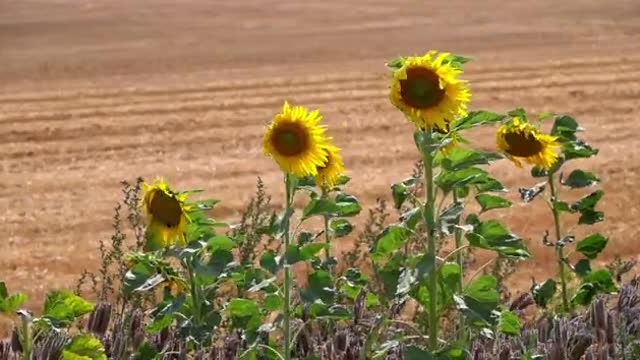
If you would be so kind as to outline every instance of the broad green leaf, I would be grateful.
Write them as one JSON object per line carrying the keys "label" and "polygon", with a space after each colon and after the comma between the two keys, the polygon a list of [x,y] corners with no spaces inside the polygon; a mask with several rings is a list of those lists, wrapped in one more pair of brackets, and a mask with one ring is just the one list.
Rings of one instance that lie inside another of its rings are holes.
{"label": "broad green leaf", "polygon": [[302,261],[306,261],[311,259],[322,250],[326,249],[327,245],[326,243],[311,243],[300,247],[300,256]]}
{"label": "broad green leaf", "polygon": [[260,309],[258,305],[254,300],[236,298],[229,301],[227,309],[231,317],[234,327],[238,329],[244,329],[250,331],[254,331],[258,329],[262,322],[262,317],[260,313]]}
{"label": "broad green leaf", "polygon": [[88,334],[82,334],[74,337],[71,342],[64,347],[62,359],[65,360],[107,360],[104,347],[100,340],[92,335]]}
{"label": "broad green leaf", "polygon": [[265,309],[269,311],[274,311],[279,310],[283,307],[284,302],[283,298],[279,295],[275,294],[270,294],[266,296],[264,304]]}
{"label": "broad green leaf", "polygon": [[458,301],[458,307],[466,314],[468,319],[479,325],[490,324],[496,320],[492,315],[499,304],[499,294],[497,290],[497,281],[495,277],[488,275],[482,275],[477,278],[463,290],[462,302]]}
{"label": "broad green leaf", "polygon": [[400,209],[409,195],[407,187],[404,184],[400,183],[396,183],[391,186],[393,202],[394,202],[394,208],[396,209]]}
{"label": "broad green leaf", "polygon": [[486,152],[460,147],[455,147],[449,151],[446,157],[442,162],[442,167],[447,170],[454,171],[462,170],[477,165],[487,165],[492,161],[498,160],[503,158],[503,156],[497,153]]}
{"label": "broad green leaf", "polygon": [[321,300],[326,304],[332,304],[336,292],[333,286],[333,280],[330,273],[324,270],[316,270],[308,276],[308,287],[302,291],[302,296],[305,301],[309,302],[313,302],[319,299]]}
{"label": "broad green leaf", "polygon": [[147,341],[145,341],[142,345],[137,351],[135,355],[134,360],[150,360],[155,359],[158,354],[158,352],[155,347],[151,342]]}
{"label": "broad green leaf", "polygon": [[401,275],[402,264],[404,263],[404,256],[397,254],[395,256],[391,257],[378,272],[378,275],[382,282],[384,286],[384,293],[387,299],[394,299],[397,289],[400,275]]}
{"label": "broad green leaf", "polygon": [[409,229],[414,230],[418,224],[423,219],[421,209],[420,210],[419,206],[408,211],[401,216],[402,223],[405,227]]}
{"label": "broad green leaf", "polygon": [[26,295],[22,293],[17,293],[10,296],[8,295],[8,291],[4,282],[0,282],[0,313],[12,314],[20,308],[27,299]]}
{"label": "broad green leaf", "polygon": [[512,204],[512,202],[500,196],[487,194],[478,194],[475,198],[478,203],[480,204],[481,208],[481,212],[485,212],[493,209],[506,208],[510,207]]}
{"label": "broad green leaf", "polygon": [[555,294],[556,290],[557,283],[552,279],[547,279],[544,283],[540,284],[534,284],[532,287],[531,292],[535,302],[539,307],[546,308],[546,307]]}
{"label": "broad green leaf", "polygon": [[593,192],[577,201],[577,202],[571,206],[574,210],[581,211],[587,209],[593,209],[604,195],[604,191],[600,190],[596,190],[598,191]]}
{"label": "broad green leaf", "polygon": [[556,116],[557,115],[552,112],[542,112],[538,115],[538,119],[541,121],[552,118]]}
{"label": "broad green leaf", "polygon": [[577,275],[584,278],[586,276],[592,271],[589,260],[587,259],[582,259],[578,261],[574,267],[574,269]]}
{"label": "broad green leaf", "polygon": [[602,270],[593,271],[583,278],[583,282],[575,295],[572,299],[572,302],[581,305],[589,305],[593,299],[597,294],[604,293],[614,293],[618,291],[618,289],[615,284],[612,274],[607,270],[602,269]]}
{"label": "broad green leaf", "polygon": [[549,174],[549,173],[545,168],[538,166],[533,166],[531,169],[531,176],[535,178],[546,178]]}
{"label": "broad green leaf", "polygon": [[218,250],[230,250],[236,247],[235,243],[232,239],[227,236],[223,235],[218,235],[208,240],[207,246],[210,252],[214,252]]}
{"label": "broad green leaf", "polygon": [[506,310],[501,311],[498,320],[498,330],[504,334],[511,336],[520,336],[521,334],[522,321],[520,319],[517,315],[510,311],[505,309]]}
{"label": "broad green leaf", "polygon": [[402,247],[412,233],[412,231],[404,226],[399,224],[394,224],[385,228],[376,241],[375,249],[372,255],[373,261],[380,262],[386,258],[391,254]]}
{"label": "broad green leaf", "polygon": [[528,120],[528,116],[526,110],[523,108],[517,108],[515,109],[510,111],[506,114],[513,118],[514,117],[518,117],[526,121]]}
{"label": "broad green leaf", "polygon": [[589,259],[595,259],[600,252],[605,248],[608,242],[608,238],[598,233],[591,235],[577,243],[576,250],[581,253]]}
{"label": "broad green leaf", "polygon": [[348,235],[353,231],[354,227],[348,220],[344,219],[331,219],[329,226],[331,230],[334,234],[336,238],[344,237]]}
{"label": "broad green leaf", "polygon": [[316,198],[311,201],[303,210],[303,220],[317,215],[326,216],[332,215],[338,213],[339,209],[335,201],[331,199],[327,198]]}
{"label": "broad green leaf", "polygon": [[583,130],[579,125],[573,118],[568,116],[563,115],[556,117],[553,127],[551,131],[551,135],[558,136],[567,140],[576,140],[575,133]]}
{"label": "broad green leaf", "polygon": [[507,188],[498,180],[490,176],[486,176],[485,178],[479,180],[475,185],[476,189],[478,193],[491,192],[506,192]]}
{"label": "broad green leaf", "polygon": [[581,170],[575,170],[570,173],[567,179],[562,182],[563,185],[573,188],[580,188],[592,186],[598,183],[601,180],[592,173]]}
{"label": "broad green leaf", "polygon": [[52,322],[56,327],[61,326],[68,326],[77,318],[83,315],[90,313],[94,310],[94,305],[80,297],[67,290],[49,293],[45,301],[43,317]]}
{"label": "broad green leaf", "polygon": [[559,211],[560,212],[574,213],[575,211],[576,210],[572,210],[569,204],[563,201],[555,201],[554,204],[555,209]]}
{"label": "broad green leaf", "polygon": [[358,201],[358,200],[355,196],[342,193],[339,193],[336,197],[336,205],[338,210],[336,215],[340,217],[349,217],[354,216],[359,214],[361,210],[361,206]]}
{"label": "broad green leaf", "polygon": [[470,113],[465,117],[456,122],[454,126],[453,131],[457,131],[469,129],[478,126],[488,124],[493,124],[499,122],[505,118],[505,115],[495,113],[486,111],[476,111]]}
{"label": "broad green leaf", "polygon": [[260,266],[265,269],[274,274],[278,271],[278,264],[276,260],[276,254],[271,250],[267,250],[262,256],[260,260]]}
{"label": "broad green leaf", "polygon": [[580,140],[576,140],[564,144],[563,151],[565,162],[572,159],[589,158],[598,154],[599,150],[592,147],[588,144]]}
{"label": "broad green leaf", "polygon": [[531,257],[522,239],[509,231],[499,222],[495,220],[488,221],[479,223],[474,226],[473,232],[467,233],[465,235],[471,246],[495,251],[502,255],[507,257],[523,259]]}
{"label": "broad green leaf", "polygon": [[583,225],[591,225],[596,223],[601,222],[604,220],[604,212],[592,210],[588,210],[581,211],[581,215],[578,221],[578,224]]}
{"label": "broad green leaf", "polygon": [[470,185],[483,182],[481,181],[487,177],[487,172],[479,168],[471,167],[457,171],[443,171],[436,177],[435,182],[445,193],[450,193],[455,187]]}
{"label": "broad green leaf", "polygon": [[224,273],[227,269],[227,267],[235,261],[232,251],[219,249],[213,252],[212,253],[205,267],[198,270],[201,270],[208,275],[212,276],[217,277]]}

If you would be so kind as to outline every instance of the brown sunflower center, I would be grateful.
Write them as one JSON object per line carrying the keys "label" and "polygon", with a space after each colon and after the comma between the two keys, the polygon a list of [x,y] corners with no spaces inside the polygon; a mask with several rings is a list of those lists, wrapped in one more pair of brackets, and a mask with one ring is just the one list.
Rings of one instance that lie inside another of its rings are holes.
{"label": "brown sunflower center", "polygon": [[176,227],[180,224],[180,220],[182,215],[182,209],[178,200],[174,197],[168,195],[162,191],[157,191],[154,195],[149,207],[149,211],[153,217],[165,225],[170,228]]}
{"label": "brown sunflower center", "polygon": [[543,150],[543,145],[540,141],[535,138],[534,134],[530,133],[519,133],[512,132],[505,134],[504,138],[509,147],[508,152],[510,155],[520,157],[528,157],[533,156],[539,153]]}
{"label": "brown sunflower center", "polygon": [[272,143],[277,152],[286,156],[293,156],[301,154],[307,149],[310,141],[308,132],[302,125],[295,123],[284,123],[277,127],[274,131],[272,138]]}
{"label": "brown sunflower center", "polygon": [[431,108],[437,106],[441,101],[445,95],[445,90],[440,88],[439,83],[439,76],[432,70],[420,67],[407,68],[407,78],[404,80],[400,80],[400,91],[402,99],[405,103],[414,108],[423,109]]}

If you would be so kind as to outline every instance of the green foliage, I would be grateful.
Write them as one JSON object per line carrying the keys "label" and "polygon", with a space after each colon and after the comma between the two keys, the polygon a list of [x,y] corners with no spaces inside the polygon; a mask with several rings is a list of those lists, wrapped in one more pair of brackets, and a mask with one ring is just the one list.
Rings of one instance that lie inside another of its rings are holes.
{"label": "green foliage", "polygon": [[539,307],[545,308],[549,303],[555,294],[557,287],[557,283],[552,279],[547,279],[544,283],[540,284],[533,284],[531,291],[535,302]]}
{"label": "green foliage", "polygon": [[62,359],[65,360],[106,360],[107,358],[104,348],[100,340],[92,335],[87,334],[83,334],[74,337],[70,343],[64,348]]}
{"label": "green foliage", "polygon": [[522,239],[518,236],[512,233],[499,222],[495,220],[488,220],[490,221],[480,222],[473,226],[473,231],[466,234],[466,238],[472,246],[495,251],[503,256],[508,257],[523,259],[531,257]]}
{"label": "green foliage", "polygon": [[4,282],[0,281],[0,313],[9,314],[13,313],[19,309],[27,299],[27,295],[20,293],[9,295],[7,288]]}

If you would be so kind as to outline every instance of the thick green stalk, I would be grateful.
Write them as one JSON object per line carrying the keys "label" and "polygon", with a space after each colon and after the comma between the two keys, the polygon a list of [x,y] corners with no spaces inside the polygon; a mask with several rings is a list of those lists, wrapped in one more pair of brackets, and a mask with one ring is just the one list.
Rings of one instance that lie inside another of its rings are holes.
{"label": "thick green stalk", "polygon": [[[456,261],[461,270],[461,274],[459,282],[456,289],[458,293],[462,293],[464,285],[463,286],[464,281],[463,256],[462,251],[458,251],[456,255]],[[457,226],[454,232],[455,242],[455,248],[459,250],[462,246],[462,230]],[[460,311],[459,318],[459,327],[458,332],[462,340],[466,339],[466,332],[464,332],[464,314]],[[459,200],[456,192],[454,188],[453,195],[454,204],[457,204]],[[457,225],[460,225],[462,216],[461,214],[456,221]]]}
{"label": "thick green stalk", "polygon": [[22,326],[21,337],[20,341],[22,346],[22,358],[25,360],[30,360],[32,355],[33,349],[33,341],[31,331],[31,325],[30,321],[23,316],[22,319]]}
{"label": "thick green stalk", "polygon": [[[291,276],[290,266],[285,255],[284,262],[284,320],[283,318],[284,326],[284,360],[291,360],[291,339],[290,320]],[[290,175],[285,175],[286,197],[286,203],[284,219],[286,222],[284,231],[285,247],[285,251],[289,248],[291,238],[289,221],[292,208],[293,189],[291,183]]]}
{"label": "thick green stalk", "polygon": [[[570,311],[570,304],[568,300],[567,287],[566,272],[564,258],[564,250],[562,246],[556,246],[556,252],[558,260],[559,272],[561,283],[561,288],[563,305],[563,309],[566,313]],[[550,172],[548,178],[551,194],[551,207],[554,218],[556,241],[556,243],[561,241],[562,237],[560,221],[560,213],[556,206],[557,199],[557,190],[555,185],[554,174]]]}
{"label": "thick green stalk", "polygon": [[[324,230],[326,246],[326,260],[328,261],[330,260],[331,252],[331,238],[329,226],[329,220],[330,220],[328,215],[323,215],[324,225]],[[324,198],[328,198],[328,192],[324,186],[322,188],[322,197]]]}
{"label": "thick green stalk", "polygon": [[429,129],[423,132],[424,140],[421,151],[424,165],[424,178],[426,198],[425,207],[423,210],[423,215],[427,231],[427,236],[428,246],[427,253],[429,260],[433,265],[432,269],[429,274],[429,280],[428,284],[429,294],[429,337],[430,347],[433,352],[437,349],[438,341],[438,324],[437,301],[437,273],[436,250],[435,225],[435,196],[433,184],[433,169],[432,140],[432,130]]}

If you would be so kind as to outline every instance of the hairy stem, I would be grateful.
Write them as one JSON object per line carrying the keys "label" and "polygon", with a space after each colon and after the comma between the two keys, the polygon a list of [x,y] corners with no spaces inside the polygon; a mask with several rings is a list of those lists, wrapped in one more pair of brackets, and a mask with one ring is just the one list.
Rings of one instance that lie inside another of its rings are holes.
{"label": "hairy stem", "polygon": [[[460,280],[457,286],[456,292],[462,293],[464,280],[463,255],[462,250],[456,252],[456,262],[460,268],[461,272]],[[462,240],[462,230],[457,226],[454,231],[455,243],[456,249],[463,249]],[[458,319],[459,333],[462,340],[466,339],[466,331],[464,331],[464,316],[461,311]],[[459,200],[456,192],[454,188],[453,195],[454,204],[457,204]],[[459,215],[456,220],[456,224],[460,226],[462,215]]]}
{"label": "hairy stem", "polygon": [[[284,321],[284,360],[291,360],[291,331],[290,327],[291,277],[290,265],[285,255],[284,262]],[[290,215],[292,212],[293,192],[292,179],[291,175],[285,175],[286,197],[285,213],[283,221],[286,221],[284,232],[285,247],[285,251],[287,250],[290,244],[291,237],[290,230]]]}
{"label": "hairy stem", "polygon": [[432,131],[430,128],[423,132],[424,142],[421,149],[424,167],[425,199],[425,206],[423,210],[424,221],[427,229],[427,253],[429,260],[433,265],[433,267],[429,274],[429,280],[428,284],[429,294],[429,318],[428,322],[429,328],[429,341],[431,350],[436,351],[438,344],[438,324],[437,301],[437,269],[435,227],[435,196],[433,182],[433,169],[432,140]]}
{"label": "hairy stem", "polygon": [[[564,250],[563,246],[556,246],[556,253],[558,262],[560,279],[561,281],[561,292],[564,312],[570,312],[570,304],[568,300],[566,272],[564,260]],[[558,195],[554,177],[554,173],[549,173],[548,180],[551,193],[551,209],[553,214],[554,220],[556,240],[556,244],[561,241],[562,235],[560,221],[560,213],[557,208],[556,203],[558,200]]]}

